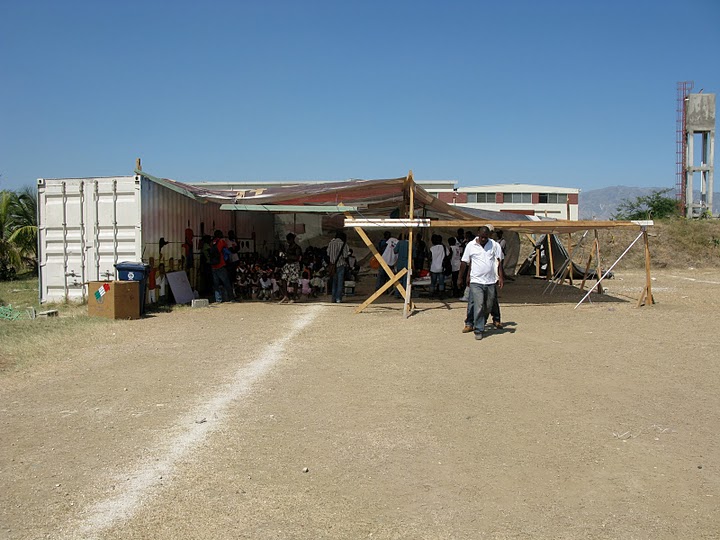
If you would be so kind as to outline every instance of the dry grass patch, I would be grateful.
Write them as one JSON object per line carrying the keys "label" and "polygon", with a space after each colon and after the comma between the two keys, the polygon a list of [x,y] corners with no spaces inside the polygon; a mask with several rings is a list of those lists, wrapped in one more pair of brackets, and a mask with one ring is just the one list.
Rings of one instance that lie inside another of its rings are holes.
{"label": "dry grass patch", "polygon": [[0,377],[3,373],[23,369],[48,357],[57,357],[60,351],[71,351],[76,349],[78,345],[93,339],[94,333],[113,321],[85,316],[62,316],[55,318],[41,318],[33,320],[0,321]]}
{"label": "dry grass patch", "polygon": [[[38,299],[38,279],[34,276],[26,274],[13,281],[0,282],[0,305],[10,305],[16,310],[22,312],[24,318],[16,321],[0,319],[0,374],[23,369],[51,355],[56,356],[58,351],[72,350],[83,340],[90,339],[94,330],[102,325],[107,325],[110,321],[87,317],[87,305],[72,303],[50,304],[40,305]],[[30,320],[26,311],[30,307],[37,311],[58,310],[59,317]]]}
{"label": "dry grass patch", "polygon": [[[690,221],[682,219],[673,220],[657,221],[655,225],[649,229],[649,240],[652,268],[720,268],[720,220],[700,220]],[[640,231],[619,229],[598,230],[602,267],[607,268],[614,263],[638,235]],[[641,239],[630,250],[617,265],[616,269],[621,270],[640,269],[645,267],[644,252]],[[590,231],[581,245],[573,255],[573,260],[582,266],[587,262],[593,243],[594,233]],[[533,249],[529,239],[523,235],[520,256],[520,263],[526,259]],[[572,233],[572,246],[580,241],[583,233]],[[567,234],[558,236],[570,252],[570,245]]]}

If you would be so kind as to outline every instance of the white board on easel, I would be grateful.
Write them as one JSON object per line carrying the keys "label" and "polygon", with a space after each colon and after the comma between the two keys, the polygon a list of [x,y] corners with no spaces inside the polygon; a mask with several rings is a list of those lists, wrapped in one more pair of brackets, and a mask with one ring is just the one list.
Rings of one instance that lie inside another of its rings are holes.
{"label": "white board on easel", "polygon": [[187,274],[183,271],[178,271],[174,272],[166,273],[167,280],[173,294],[176,303],[181,304],[191,303],[194,298],[194,294],[187,277]]}

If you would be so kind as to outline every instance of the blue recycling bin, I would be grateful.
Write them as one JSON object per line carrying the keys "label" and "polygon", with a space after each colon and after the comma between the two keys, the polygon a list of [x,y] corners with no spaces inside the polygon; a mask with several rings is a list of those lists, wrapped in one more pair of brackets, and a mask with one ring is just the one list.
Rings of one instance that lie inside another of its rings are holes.
{"label": "blue recycling bin", "polygon": [[141,317],[145,312],[145,306],[147,282],[150,270],[150,265],[140,262],[121,262],[114,265],[117,272],[117,279],[123,281],[139,281],[139,295],[140,311]]}

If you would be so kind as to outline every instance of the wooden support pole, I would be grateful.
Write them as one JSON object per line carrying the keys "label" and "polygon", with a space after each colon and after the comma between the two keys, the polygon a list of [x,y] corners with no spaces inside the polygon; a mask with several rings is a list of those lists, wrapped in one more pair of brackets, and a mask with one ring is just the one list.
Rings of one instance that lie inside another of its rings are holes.
{"label": "wooden support pole", "polygon": [[648,235],[646,229],[643,229],[643,234],[645,257],[646,280],[646,284],[640,297],[638,303],[638,308],[642,305],[651,305],[655,303],[651,288],[650,261],[650,256]]}
{"label": "wooden support pole", "polygon": [[564,285],[565,280],[569,275],[570,283],[571,287],[572,285],[572,250],[569,256],[568,260],[558,282],[559,284]]}
{"label": "wooden support pole", "polygon": [[572,261],[571,258],[569,262],[563,271],[559,281],[559,284],[564,285],[565,279],[569,277],[569,283],[572,287],[572,273],[571,269],[572,265]]}
{"label": "wooden support pole", "polygon": [[596,277],[597,281],[596,285],[598,294],[603,294],[604,290],[602,285],[600,282],[602,275],[600,255],[599,246],[599,240],[598,231],[596,228],[594,231],[595,236],[596,258]]}
{"label": "wooden support pole", "polygon": [[569,193],[566,197],[566,220],[570,221],[569,220],[571,219],[570,202],[570,198]]}
{"label": "wooden support pole", "polygon": [[573,285],[572,271],[573,259],[573,255],[575,251],[580,245],[588,232],[586,231],[578,242],[578,243],[572,246],[572,238],[571,234],[568,234],[569,244],[571,247],[566,266],[561,277],[560,284],[564,284],[566,276],[569,276],[570,285]]}
{"label": "wooden support pole", "polygon": [[582,282],[580,288],[580,290],[584,290],[585,285],[592,260],[593,256],[593,252],[595,249],[595,245],[596,241],[594,241],[593,246],[589,255],[587,263],[585,268]]}
{"label": "wooden support pole", "polygon": [[[406,288],[407,292],[405,296],[403,310],[404,317],[408,318],[411,314],[414,308],[412,301],[412,283],[413,245],[413,228],[408,228],[407,238],[408,242],[408,255]],[[414,196],[415,188],[412,170],[408,173],[407,187],[409,194],[409,204],[408,219],[414,219]]]}
{"label": "wooden support pole", "polygon": [[554,260],[552,246],[552,234],[548,234],[546,237],[548,245],[548,262],[549,266],[547,279],[550,280],[554,278]]}
{"label": "wooden support pole", "polygon": [[[569,256],[568,266],[566,269],[566,274],[568,277],[570,286],[574,285],[573,284],[573,276],[572,267],[573,263],[572,258],[575,248],[579,245],[572,246],[572,233],[568,233],[568,245],[571,249]],[[561,284],[564,284],[565,278],[564,276]]]}

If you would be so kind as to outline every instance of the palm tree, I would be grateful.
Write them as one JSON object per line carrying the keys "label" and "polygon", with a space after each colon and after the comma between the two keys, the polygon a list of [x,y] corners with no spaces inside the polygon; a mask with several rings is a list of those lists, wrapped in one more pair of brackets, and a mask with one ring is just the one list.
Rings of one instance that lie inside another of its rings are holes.
{"label": "palm tree", "polygon": [[22,260],[22,264],[36,272],[38,267],[37,254],[37,196],[35,191],[29,187],[25,187],[16,193],[12,206],[12,224],[13,232],[10,239],[18,249]]}
{"label": "palm tree", "polygon": [[35,194],[30,188],[25,188],[17,193],[5,190],[0,191],[0,279],[11,279],[18,270],[29,267],[37,272],[37,221],[36,214],[37,202]]}
{"label": "palm tree", "polygon": [[20,253],[11,239],[13,233],[12,224],[12,217],[13,201],[15,197],[15,193],[4,190],[0,192],[0,280],[11,279],[15,273],[15,268],[20,266],[22,262]]}

